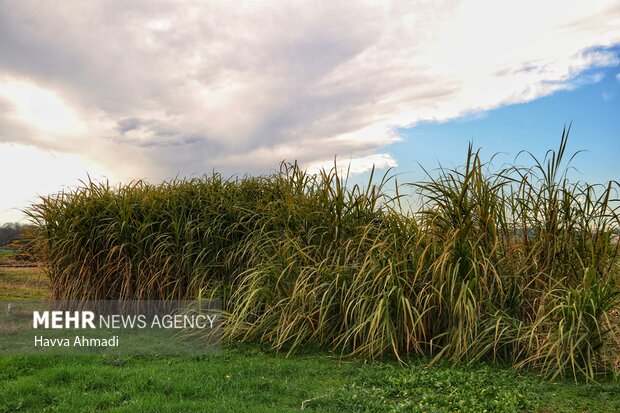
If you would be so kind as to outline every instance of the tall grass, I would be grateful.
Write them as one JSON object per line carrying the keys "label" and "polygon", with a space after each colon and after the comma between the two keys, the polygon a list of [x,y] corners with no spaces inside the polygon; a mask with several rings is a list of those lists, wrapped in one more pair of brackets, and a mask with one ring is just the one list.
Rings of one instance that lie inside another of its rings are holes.
{"label": "tall grass", "polygon": [[411,183],[421,206],[417,211],[402,211],[399,186],[386,175],[376,181],[372,173],[367,186],[349,186],[336,169],[309,175],[296,164],[282,164],[280,171],[269,176],[226,179],[217,174],[199,179],[170,181],[157,186],[139,182],[112,189],[108,184],[89,182],[75,190],[44,198],[28,212],[39,228],[34,241],[48,269],[54,296],[58,299],[173,299],[210,296],[223,299],[227,319],[223,333],[226,339],[268,342],[275,348],[293,351],[301,345],[314,345],[367,357],[420,354],[462,363],[488,358],[522,367],[534,367],[550,377],[568,374],[591,379],[601,372],[617,371],[620,328],[613,315],[620,305],[618,246],[611,241],[619,226],[617,182],[597,186],[568,181],[569,162],[564,161],[569,130],[563,132],[559,148],[540,159],[522,152],[516,162],[531,161],[531,167],[510,166],[495,172],[470,145],[463,167],[430,173],[426,182]]}

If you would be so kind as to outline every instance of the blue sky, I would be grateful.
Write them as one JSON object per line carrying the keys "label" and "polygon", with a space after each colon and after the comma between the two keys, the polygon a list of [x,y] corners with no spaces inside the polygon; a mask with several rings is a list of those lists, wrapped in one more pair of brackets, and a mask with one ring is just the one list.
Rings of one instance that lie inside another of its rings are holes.
{"label": "blue sky", "polygon": [[[510,105],[443,123],[425,122],[414,127],[398,130],[405,140],[388,147],[399,162],[395,172],[404,176],[400,179],[423,179],[423,173],[418,163],[427,169],[434,169],[439,163],[448,167],[462,165],[469,142],[473,142],[475,147],[480,148],[484,159],[489,159],[493,154],[502,153],[494,163],[512,162],[520,150],[527,150],[542,158],[547,150],[557,148],[564,126],[572,123],[567,153],[583,150],[572,163],[576,170],[569,174],[570,179],[598,183],[620,179],[620,65],[586,71],[576,78],[574,89],[562,91],[525,103]],[[620,47],[611,50],[620,56]],[[528,163],[525,156],[521,162]]]}
{"label": "blue sky", "polygon": [[0,211],[0,223],[24,219],[22,211],[39,198],[92,178],[120,185],[140,178],[155,183],[175,177],[196,177],[216,170],[225,176],[270,173],[283,160],[296,160],[310,171],[331,166],[335,157],[343,165],[349,164],[354,180],[362,183],[374,164],[380,174],[392,167],[405,181],[422,178],[418,163],[431,170],[439,161],[446,166],[461,165],[469,141],[482,148],[483,156],[507,151],[506,163],[522,148],[540,155],[557,146],[564,123],[573,122],[569,151],[585,149],[574,164],[582,172],[574,178],[599,182],[620,177],[618,162],[620,42],[620,3],[615,0],[505,0],[455,0],[430,2],[426,0],[332,0],[328,2],[264,1],[207,2],[200,0],[128,0],[121,2],[53,2],[0,0]]}

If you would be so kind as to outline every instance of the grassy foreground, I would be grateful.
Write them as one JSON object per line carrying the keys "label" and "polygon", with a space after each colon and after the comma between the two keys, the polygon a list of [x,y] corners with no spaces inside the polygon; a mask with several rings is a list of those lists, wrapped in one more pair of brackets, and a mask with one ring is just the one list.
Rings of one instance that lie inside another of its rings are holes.
{"label": "grassy foreground", "polygon": [[23,268],[15,267],[12,268],[0,267],[0,300],[14,299],[37,300],[41,300],[49,297],[49,283],[42,269],[27,267]]}
{"label": "grassy foreground", "polygon": [[526,411],[549,412],[611,412],[620,410],[620,387],[617,382],[597,384],[547,383],[532,375],[482,364],[466,367],[435,366],[429,369],[422,360],[412,361],[407,368],[390,362],[341,361],[325,353],[301,354],[286,358],[273,352],[264,352],[257,345],[226,348],[221,354],[202,357],[3,357],[0,361],[0,412],[25,411],[99,411],[140,412],[264,411],[283,412],[303,409],[312,411],[427,412],[515,412]]}
{"label": "grassy foreground", "polygon": [[342,361],[325,353],[299,354],[289,357],[271,352],[263,352],[256,344],[239,347],[228,347],[219,354],[205,357],[130,357],[114,358],[98,356],[64,357],[0,357],[0,412],[79,412],[102,411],[125,412],[284,412],[304,410],[327,412],[541,412],[620,412],[620,385],[616,382],[576,385],[570,382],[548,383],[530,374],[520,374],[514,370],[481,364],[467,367],[443,365],[427,367],[423,360],[413,361],[406,367],[389,362]]}

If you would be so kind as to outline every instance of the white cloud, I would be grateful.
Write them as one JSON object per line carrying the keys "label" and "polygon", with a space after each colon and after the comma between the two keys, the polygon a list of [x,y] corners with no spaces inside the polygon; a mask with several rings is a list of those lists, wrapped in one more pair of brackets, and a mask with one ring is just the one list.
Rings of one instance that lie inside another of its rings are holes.
{"label": "white cloud", "polygon": [[99,180],[109,179],[113,183],[118,179],[113,175],[104,172],[103,168],[93,162],[85,161],[79,155],[41,149],[31,146],[0,143],[0,174],[3,178],[1,182],[0,211],[0,221],[11,222],[22,220],[26,217],[21,210],[31,203],[37,201],[38,196],[57,192],[66,187],[79,185],[81,180],[87,180],[89,175],[92,179]]}
{"label": "white cloud", "polygon": [[4,140],[12,140],[44,147],[70,151],[75,149],[75,144],[88,134],[87,126],[74,110],[67,106],[54,92],[38,87],[31,83],[5,78],[0,84],[0,97],[8,108],[0,116],[0,130],[9,125],[21,125],[23,131],[21,134],[9,133],[5,130],[4,136],[0,135],[0,143]]}
{"label": "white cloud", "polygon": [[340,159],[336,158],[329,161],[320,162],[311,164],[306,168],[309,173],[315,173],[324,170],[328,171],[336,166],[340,177],[344,177],[351,175],[363,173],[369,171],[374,167],[378,170],[397,167],[396,160],[389,154],[381,153],[361,157],[346,159]]}
{"label": "white cloud", "polygon": [[[350,160],[356,171],[367,170],[370,161],[382,167],[394,166],[398,158],[386,154],[385,146],[398,140],[394,130],[425,120],[443,121],[512,103],[523,102],[599,79],[580,76],[587,69],[618,64],[618,58],[606,48],[620,43],[620,6],[612,1],[589,2],[487,1],[303,2],[175,2],[157,1],[41,3],[32,1],[0,2],[0,108],[0,140],[74,154],[124,179],[148,177],[153,179],[209,172],[215,167],[226,173],[264,171],[283,159],[297,159],[306,165],[323,165],[335,158]],[[24,100],[27,90],[44,97]]]}

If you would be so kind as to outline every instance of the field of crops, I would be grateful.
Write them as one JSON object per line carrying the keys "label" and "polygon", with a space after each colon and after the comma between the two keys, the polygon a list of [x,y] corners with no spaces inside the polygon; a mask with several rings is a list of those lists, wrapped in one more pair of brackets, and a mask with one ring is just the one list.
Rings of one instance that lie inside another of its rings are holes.
{"label": "field of crops", "polygon": [[[426,411],[476,413],[483,411],[505,412],[528,411],[543,413],[611,412],[620,410],[620,382],[609,377],[594,383],[575,383],[568,379],[551,382],[542,379],[532,372],[514,370],[485,363],[474,363],[468,366],[454,366],[448,362],[441,362],[429,367],[426,358],[407,358],[405,366],[387,358],[369,362],[361,358],[341,358],[336,354],[305,348],[289,358],[258,344],[227,344],[221,352],[200,356],[0,356],[0,412],[93,411],[135,412],[153,411],[168,412],[241,411],[264,412],[289,412],[304,410],[322,412],[422,412]],[[40,268],[0,268],[0,298],[5,300],[38,299],[46,297],[49,291]],[[4,256],[10,258],[16,253],[7,249]]]}
{"label": "field of crops", "polygon": [[[540,159],[524,152],[517,161],[531,164],[495,169],[470,147],[463,167],[429,173],[427,182],[403,184],[416,194],[405,196],[395,180],[388,177],[352,187],[335,168],[312,176],[293,164],[283,164],[280,171],[269,176],[225,179],[219,174],[191,180],[174,180],[157,186],[138,181],[120,188],[92,182],[74,190],[42,199],[27,212],[39,229],[35,235],[36,252],[47,266],[53,297],[61,299],[164,299],[200,297],[222,297],[227,318],[223,332],[225,339],[266,343],[274,348],[292,352],[305,345],[363,357],[424,355],[437,360],[464,362],[491,360],[519,367],[531,367],[552,378],[564,375],[594,379],[598,374],[618,371],[620,327],[614,317],[620,306],[618,247],[612,240],[619,227],[617,183],[594,185],[568,181],[567,132],[563,134],[559,148]],[[403,205],[420,205],[413,212]]]}

